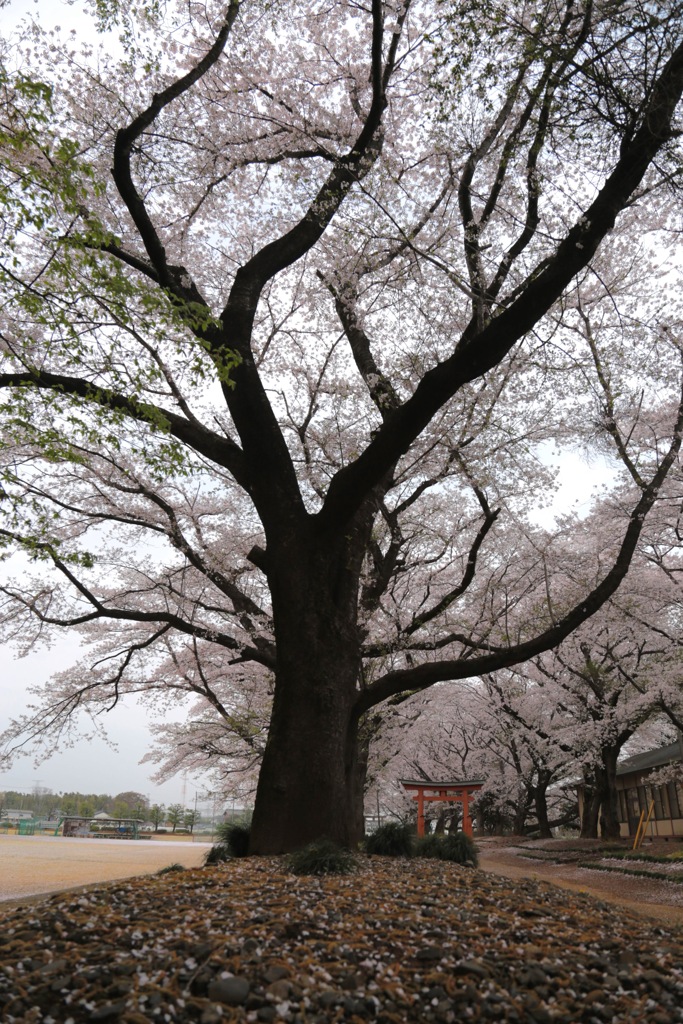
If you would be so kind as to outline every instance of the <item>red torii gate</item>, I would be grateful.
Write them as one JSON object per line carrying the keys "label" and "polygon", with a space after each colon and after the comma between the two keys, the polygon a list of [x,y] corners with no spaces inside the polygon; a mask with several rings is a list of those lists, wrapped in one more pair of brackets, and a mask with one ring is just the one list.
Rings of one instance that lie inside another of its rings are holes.
{"label": "red torii gate", "polygon": [[463,830],[467,835],[472,836],[472,822],[469,812],[470,799],[473,794],[482,789],[483,780],[467,780],[445,783],[446,782],[412,781],[400,780],[401,784],[407,792],[414,794],[412,798],[417,801],[418,816],[417,821],[417,836],[423,836],[425,828],[424,807],[425,802],[458,802],[462,804],[463,810]]}

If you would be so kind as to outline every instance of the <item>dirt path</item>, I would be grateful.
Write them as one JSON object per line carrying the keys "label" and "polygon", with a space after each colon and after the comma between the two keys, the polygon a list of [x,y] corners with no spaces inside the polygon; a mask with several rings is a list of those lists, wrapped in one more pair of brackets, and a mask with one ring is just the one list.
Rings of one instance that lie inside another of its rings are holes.
{"label": "dirt path", "polygon": [[180,863],[187,867],[200,865],[210,844],[200,843],[68,838],[40,836],[0,836],[0,909],[42,898],[54,892],[145,874],[151,874],[173,863]]}
{"label": "dirt path", "polygon": [[544,881],[575,892],[589,893],[597,898],[623,907],[639,915],[664,922],[668,925],[683,926],[683,886],[654,879],[647,879],[583,868],[568,864],[554,864],[524,857],[521,850],[513,847],[490,844],[485,841],[480,846],[479,866],[483,870],[514,879],[527,879]]}

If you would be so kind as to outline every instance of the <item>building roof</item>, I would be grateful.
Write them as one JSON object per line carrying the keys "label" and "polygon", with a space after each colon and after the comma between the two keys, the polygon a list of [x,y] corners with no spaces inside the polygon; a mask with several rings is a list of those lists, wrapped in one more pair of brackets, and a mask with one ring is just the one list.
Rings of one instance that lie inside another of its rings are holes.
{"label": "building roof", "polygon": [[683,745],[679,740],[675,743],[639,754],[634,755],[624,760],[617,768],[617,775],[619,776],[658,767],[683,758]]}

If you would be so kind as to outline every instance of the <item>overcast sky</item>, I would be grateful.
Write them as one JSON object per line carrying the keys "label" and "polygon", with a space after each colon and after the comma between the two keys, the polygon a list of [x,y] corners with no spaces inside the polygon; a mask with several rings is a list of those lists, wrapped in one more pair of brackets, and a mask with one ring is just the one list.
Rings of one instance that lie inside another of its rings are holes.
{"label": "overcast sky", "polygon": [[[120,792],[133,791],[146,795],[152,803],[184,802],[186,806],[194,806],[195,793],[203,788],[197,780],[177,778],[161,785],[153,783],[150,778],[154,766],[138,763],[151,746],[148,718],[145,710],[138,707],[129,699],[101,718],[107,735],[117,748],[112,748],[104,740],[94,739],[80,742],[72,749],[64,749],[38,765],[34,765],[34,756],[19,756],[9,770],[0,773],[0,791],[31,792],[36,785],[47,787],[56,793],[72,791],[115,795]],[[52,672],[66,668],[77,659],[78,649],[66,638],[51,649],[20,659],[14,658],[11,649],[0,649],[0,732],[9,719],[23,713],[30,698],[26,687],[48,680]]]}

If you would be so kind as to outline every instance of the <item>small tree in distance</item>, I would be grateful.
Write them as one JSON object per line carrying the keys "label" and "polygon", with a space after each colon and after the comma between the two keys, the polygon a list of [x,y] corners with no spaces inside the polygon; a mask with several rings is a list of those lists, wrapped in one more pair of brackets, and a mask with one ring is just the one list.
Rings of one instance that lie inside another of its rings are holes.
{"label": "small tree in distance", "polygon": [[163,805],[153,804],[149,811],[148,818],[153,825],[155,834],[158,831],[159,827],[166,819],[166,812]]}
{"label": "small tree in distance", "polygon": [[[2,477],[0,539],[15,556],[16,579],[3,582],[1,616],[7,636],[27,647],[51,633],[78,628],[90,650],[81,667],[51,684],[36,712],[9,729],[10,744],[65,728],[72,713],[109,709],[126,693],[200,695],[242,743],[259,746],[263,729],[230,697],[254,673],[272,701],[251,828],[251,851],[280,854],[324,836],[353,846],[362,834],[366,740],[374,709],[435,684],[492,673],[536,657],[560,643],[612,597],[626,575],[646,520],[678,458],[682,431],[678,267],[661,256],[677,238],[683,12],[680,4],[504,3],[499,0],[370,0],[210,3],[196,7],[173,2],[137,15],[126,3],[104,8],[108,26],[120,19],[127,50],[119,62],[32,27],[3,60],[3,249],[0,316]],[[549,500],[550,474],[536,459],[537,445],[551,438],[566,444],[609,444],[630,484],[599,558],[577,522],[566,566],[549,573],[548,538],[528,518]],[[663,270],[672,293],[660,308]]]}
{"label": "small tree in distance", "polygon": [[183,815],[182,822],[183,827],[187,828],[191,834],[199,818],[198,812],[192,809],[188,809],[186,808]]}
{"label": "small tree in distance", "polygon": [[172,832],[175,833],[177,827],[181,825],[184,819],[185,811],[181,803],[170,804],[166,812],[166,820],[172,827]]}

